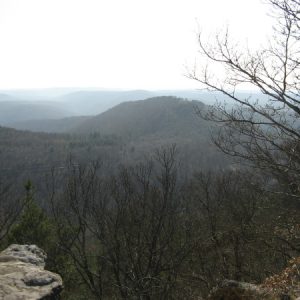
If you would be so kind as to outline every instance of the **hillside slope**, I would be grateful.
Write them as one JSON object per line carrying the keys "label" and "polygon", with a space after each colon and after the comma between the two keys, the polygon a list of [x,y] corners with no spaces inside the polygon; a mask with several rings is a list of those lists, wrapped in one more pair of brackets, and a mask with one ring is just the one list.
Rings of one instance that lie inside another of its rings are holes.
{"label": "hillside slope", "polygon": [[[48,169],[52,166],[59,166],[67,159],[70,154],[75,157],[77,161],[87,162],[100,157],[109,165],[110,170],[119,163],[131,164],[144,160],[146,155],[152,155],[156,149],[176,144],[181,165],[182,176],[189,176],[198,169],[223,167],[230,163],[216,148],[210,139],[215,127],[210,123],[198,117],[195,110],[196,107],[206,108],[201,102],[185,100],[173,97],[158,97],[140,101],[123,103],[97,116],[81,120],[81,125],[71,129],[69,133],[59,134],[36,133],[16,130],[0,127],[0,169],[5,177],[20,175],[25,172],[29,178],[39,180],[36,169]],[[54,121],[59,125],[62,120]]]}
{"label": "hillside slope", "polygon": [[174,97],[165,96],[163,97],[156,97],[141,101],[134,101],[122,103],[103,113],[85,121],[81,125],[74,129],[74,132],[84,134],[96,132],[106,135],[111,135],[111,134],[130,139],[145,138],[150,136],[154,136],[162,138],[171,137],[189,137],[202,134],[208,130],[206,122],[204,127],[204,121],[199,118],[196,114],[195,108],[204,106],[200,101],[190,101]]}
{"label": "hillside slope", "polygon": [[181,162],[181,172],[182,176],[189,176],[200,168],[203,169],[226,167],[231,163],[228,158],[224,158],[224,154],[218,151],[218,150],[211,140],[211,135],[217,127],[213,124],[200,118],[196,112],[196,108],[206,109],[205,105],[198,101],[191,101],[168,96],[146,99],[146,100],[123,103],[109,110],[86,121],[76,128],[72,132],[83,136],[96,134],[101,136],[112,135],[118,140],[122,141],[127,146],[122,149],[122,161],[129,164],[133,164],[144,159],[144,157],[155,152],[159,148],[164,147],[168,147],[175,144],[177,148],[179,161]]}

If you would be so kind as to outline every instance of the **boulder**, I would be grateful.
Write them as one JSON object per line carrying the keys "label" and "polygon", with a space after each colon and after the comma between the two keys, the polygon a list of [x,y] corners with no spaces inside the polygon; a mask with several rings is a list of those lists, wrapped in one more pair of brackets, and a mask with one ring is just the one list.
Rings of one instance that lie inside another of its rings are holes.
{"label": "boulder", "polygon": [[15,244],[10,246],[0,253],[0,299],[7,300],[27,300],[46,299],[44,300],[58,299],[63,287],[62,279],[59,275],[46,270],[44,270],[46,257],[46,253],[41,249],[35,245],[17,245]]}

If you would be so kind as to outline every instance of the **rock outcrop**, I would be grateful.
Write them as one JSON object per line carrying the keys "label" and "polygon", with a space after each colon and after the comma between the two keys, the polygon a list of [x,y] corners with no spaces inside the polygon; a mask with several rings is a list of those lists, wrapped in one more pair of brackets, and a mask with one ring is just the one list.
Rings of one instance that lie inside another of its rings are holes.
{"label": "rock outcrop", "polygon": [[44,270],[46,256],[45,252],[35,245],[16,245],[14,244],[7,248],[7,249],[0,253],[0,299],[7,300],[35,300],[39,299],[50,300],[59,299],[59,295],[63,287],[61,277],[57,274]]}
{"label": "rock outcrop", "polygon": [[[267,289],[257,285],[249,283],[244,282],[240,282],[232,280],[224,280],[219,286],[215,288],[211,291],[209,296],[209,300],[276,300],[282,299],[272,294],[268,289]],[[286,298],[289,299],[291,298]]]}
{"label": "rock outcrop", "polygon": [[208,298],[211,300],[300,300],[300,256],[290,261],[289,265],[280,273],[267,278],[263,283],[258,285],[230,280],[225,280],[217,287],[212,290]]}

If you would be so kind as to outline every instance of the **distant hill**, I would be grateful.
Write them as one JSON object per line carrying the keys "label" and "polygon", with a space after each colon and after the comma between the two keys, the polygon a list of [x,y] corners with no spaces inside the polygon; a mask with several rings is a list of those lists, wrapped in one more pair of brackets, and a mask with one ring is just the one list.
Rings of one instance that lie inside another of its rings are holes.
{"label": "distant hill", "polygon": [[152,92],[140,90],[126,91],[102,91],[79,91],[67,94],[55,99],[59,102],[67,109],[72,111],[73,115],[94,115],[99,114],[120,103],[126,101],[142,100],[153,96],[154,94]]}
{"label": "distant hill", "polygon": [[36,133],[28,131],[21,131],[0,127],[0,168],[3,176],[20,177],[20,181],[29,177],[40,182],[38,171],[43,172],[53,166],[60,167],[70,154],[75,157],[77,161],[87,162],[100,157],[109,167],[106,171],[108,175],[113,168],[117,168],[119,163],[132,164],[145,160],[145,156],[153,154],[155,149],[176,144],[181,162],[181,173],[183,177],[189,176],[198,169],[225,167],[230,163],[211,141],[211,134],[214,130],[214,125],[198,117],[195,110],[196,106],[205,109],[205,105],[198,101],[191,101],[169,96],[152,98],[140,101],[134,101],[122,103],[105,112],[93,117],[76,117],[57,120],[27,121],[20,124],[24,127],[32,126],[39,131],[69,131],[69,133]]}
{"label": "distant hill", "polygon": [[225,167],[229,164],[229,160],[225,158],[223,153],[219,152],[211,140],[211,134],[213,134],[216,127],[211,123],[200,118],[196,113],[196,108],[206,109],[205,105],[199,101],[192,101],[174,97],[166,96],[152,98],[140,101],[133,101],[120,104],[105,112],[85,121],[76,128],[71,131],[82,136],[92,135],[99,136],[112,135],[124,143],[121,156],[123,161],[129,164],[133,164],[144,159],[145,155],[150,154],[158,148],[176,144],[179,154],[179,158],[182,163],[181,169],[183,176],[188,176],[197,169]]}
{"label": "distant hill", "polygon": [[0,125],[7,125],[13,123],[20,122],[28,120],[47,119],[58,119],[70,116],[70,112],[68,110],[61,107],[52,102],[45,102],[23,101],[17,100],[12,97],[2,94],[0,97]]}
{"label": "distant hill", "polygon": [[[102,90],[74,89],[71,88],[67,89],[52,89],[30,90],[10,90],[0,93],[0,101],[15,102],[24,105],[24,102],[31,105],[46,104],[68,113],[62,117],[73,116],[97,115],[123,102],[142,100],[149,98],[164,96],[172,96],[194,100],[199,100],[206,104],[210,104],[215,101],[216,96],[220,99],[224,98],[223,96],[196,90],[122,90]],[[11,123],[15,121],[11,119]]]}
{"label": "distant hill", "polygon": [[[62,117],[92,115],[97,115],[123,102],[142,100],[149,98],[164,96],[172,96],[192,100],[198,100],[206,104],[212,104],[217,100],[222,102],[225,101],[232,102],[229,98],[218,92],[211,92],[200,90],[135,90],[91,89],[69,88],[54,88],[52,89],[20,90],[8,90],[0,92],[0,102],[11,102],[17,102],[17,104],[25,104],[34,106],[42,104],[47,105],[54,109],[64,112]],[[264,101],[266,97],[258,93],[248,91],[237,91],[236,94],[240,97],[247,98],[251,96],[252,100]],[[17,121],[30,120],[30,114],[25,117],[20,118],[23,107],[21,109],[17,119],[9,120],[11,123]],[[57,113],[55,113],[53,118],[51,114],[48,119],[57,118]],[[40,119],[45,119],[43,112]],[[33,115],[33,119],[38,119]],[[0,118],[0,124],[2,124]]]}
{"label": "distant hill", "polygon": [[71,117],[59,119],[54,119],[34,120],[30,120],[18,122],[10,123],[9,122],[8,126],[19,130],[28,130],[34,132],[58,133],[64,133],[72,131],[75,128],[87,120],[91,118],[91,116],[78,116],[74,117]]}
{"label": "distant hill", "polygon": [[200,125],[204,122],[196,115],[195,108],[200,106],[204,108],[204,104],[198,101],[191,101],[169,96],[163,96],[140,101],[134,101],[122,103],[107,111],[85,121],[73,130],[75,132],[83,134],[98,132],[105,135],[116,135],[132,139],[149,136],[168,137],[184,137],[198,135],[208,130],[207,125],[205,129]]}
{"label": "distant hill", "polygon": [[[66,132],[81,124],[82,118],[79,119],[65,120],[55,123],[50,120],[54,120],[77,116],[94,116],[102,113],[121,103],[165,96],[170,96],[193,100],[197,100],[207,104],[213,104],[217,98],[220,101],[231,100],[218,92],[210,93],[206,91],[192,90],[154,90],[150,91],[144,90],[105,90],[87,89],[63,88],[60,89],[22,90],[13,90],[0,92],[0,125],[4,126],[8,126],[19,129],[26,129],[34,131],[57,132]],[[262,101],[264,99],[261,94],[253,93],[252,99]],[[246,98],[250,96],[250,92],[239,92],[238,95]]]}
{"label": "distant hill", "polygon": [[184,137],[202,133],[203,128],[199,126],[202,121],[195,113],[195,107],[205,105],[198,101],[191,101],[169,96],[162,97],[156,97],[145,100],[124,102],[96,116],[82,116],[57,119],[29,120],[7,123],[10,127],[21,130],[28,130],[36,132],[75,133],[87,134],[96,132],[105,135],[116,135],[126,139],[150,136],[169,137]]}
{"label": "distant hill", "polygon": [[92,91],[86,90],[82,90],[66,94],[53,99],[58,102],[64,107],[73,113],[73,115],[94,115],[99,114],[121,103],[131,101],[144,100],[150,98],[165,96],[170,96],[193,100],[198,100],[206,104],[211,104],[216,101],[216,97],[220,100],[226,99],[219,93],[211,93],[195,90],[150,90],[152,91],[144,90],[96,90]]}

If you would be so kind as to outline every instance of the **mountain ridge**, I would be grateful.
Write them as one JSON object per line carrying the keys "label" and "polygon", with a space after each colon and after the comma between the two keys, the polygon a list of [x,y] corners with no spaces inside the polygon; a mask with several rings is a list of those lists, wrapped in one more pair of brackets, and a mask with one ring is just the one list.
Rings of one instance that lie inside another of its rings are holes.
{"label": "mountain ridge", "polygon": [[202,131],[199,125],[203,121],[196,114],[195,108],[200,106],[205,107],[202,102],[194,100],[188,100],[171,96],[156,97],[150,98],[145,100],[124,102],[96,116],[85,121],[74,129],[73,132],[84,134],[96,132],[107,135],[112,135],[125,136],[133,138],[138,138],[142,136],[153,135],[164,136],[173,135],[173,136],[182,134],[189,135],[189,130],[193,133]]}

